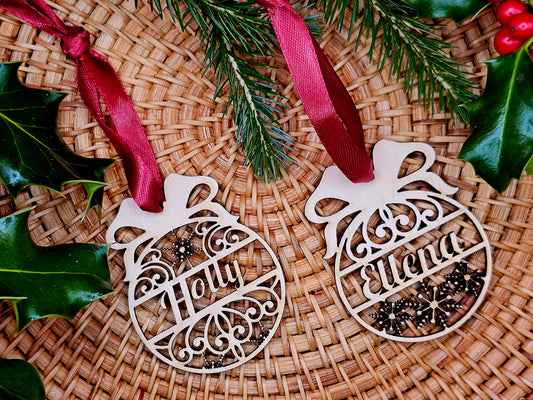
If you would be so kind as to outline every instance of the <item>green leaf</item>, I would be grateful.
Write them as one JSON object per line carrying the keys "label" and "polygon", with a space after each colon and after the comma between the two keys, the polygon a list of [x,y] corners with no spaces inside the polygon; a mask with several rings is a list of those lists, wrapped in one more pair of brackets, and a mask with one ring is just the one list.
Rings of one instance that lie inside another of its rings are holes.
{"label": "green leaf", "polygon": [[73,318],[77,312],[91,302],[112,292],[107,261],[108,245],[85,244],[75,243],[44,247],[37,246],[28,234],[27,221],[31,208],[11,215],[0,220],[0,300],[10,300],[14,305],[17,322],[17,330],[34,320],[49,316],[57,316]]}
{"label": "green leaf", "polygon": [[34,367],[25,360],[5,359],[0,358],[0,400],[45,400],[45,391],[43,383],[38,373]]}
{"label": "green leaf", "polygon": [[477,173],[499,192],[504,191],[513,177],[519,179],[533,154],[533,62],[528,53],[528,42],[516,52],[487,61],[488,72],[486,88],[481,96],[466,107],[470,114],[471,134],[464,144],[458,157],[472,163]]}
{"label": "green leaf", "polygon": [[21,62],[0,64],[0,178],[11,194],[15,197],[21,189],[28,185],[43,186],[55,191],[60,191],[65,182],[81,182],[89,196],[88,208],[101,203],[103,191],[105,170],[114,161],[109,159],[92,159],[81,157],[70,150],[58,135],[56,123],[59,104],[66,95],[61,93],[29,88],[21,84],[17,76],[17,71]]}
{"label": "green leaf", "polygon": [[524,169],[527,174],[532,175],[533,175],[533,156],[532,156]]}
{"label": "green leaf", "polygon": [[417,10],[419,17],[424,18],[451,18],[457,21],[460,21],[477,13],[489,4],[487,0],[402,0],[406,3],[410,5]]}

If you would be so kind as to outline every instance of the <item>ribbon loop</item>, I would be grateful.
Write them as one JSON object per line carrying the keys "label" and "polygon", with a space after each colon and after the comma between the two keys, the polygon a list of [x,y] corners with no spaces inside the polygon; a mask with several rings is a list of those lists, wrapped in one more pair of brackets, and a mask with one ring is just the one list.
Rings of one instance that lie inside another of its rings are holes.
{"label": "ribbon loop", "polygon": [[68,34],[61,38],[61,46],[64,53],[68,56],[74,59],[80,58],[84,54],[88,53],[91,47],[90,36],[88,32],[82,28],[77,26],[67,26]]}
{"label": "ribbon loop", "polygon": [[271,22],[294,82],[307,114],[324,146],[335,163],[351,182],[367,182],[373,180],[372,161],[366,151],[363,128],[357,111],[349,93],[329,62],[318,44],[309,31],[305,23],[287,0],[255,0],[258,4],[268,9]]}

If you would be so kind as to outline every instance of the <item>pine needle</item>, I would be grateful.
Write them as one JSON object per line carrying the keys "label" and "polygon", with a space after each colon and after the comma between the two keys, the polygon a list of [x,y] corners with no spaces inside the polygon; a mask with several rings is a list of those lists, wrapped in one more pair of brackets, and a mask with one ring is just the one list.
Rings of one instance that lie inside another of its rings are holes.
{"label": "pine needle", "polygon": [[[216,77],[215,99],[225,88],[230,87],[226,112],[233,106],[233,121],[237,128],[236,139],[245,156],[245,165],[251,165],[254,173],[257,177],[268,182],[280,178],[292,159],[288,154],[291,150],[293,138],[281,129],[278,119],[286,106],[282,102],[276,82],[257,71],[271,66],[256,60],[275,57],[276,51],[276,39],[265,9],[257,6],[252,1],[216,0],[166,0],[172,18],[178,22],[183,30],[188,27],[193,28],[201,43],[201,49],[205,54],[203,70],[213,69]],[[160,0],[149,0],[151,7],[163,15]]]}
{"label": "pine needle", "polygon": [[[381,72],[390,60],[390,74],[398,80],[403,77],[405,91],[412,97],[416,87],[418,101],[435,114],[435,99],[437,99],[438,111],[444,110],[447,105],[453,119],[455,115],[463,122],[468,122],[468,115],[464,105],[475,98],[474,90],[479,86],[470,80],[471,74],[464,71],[466,66],[450,57],[449,52],[452,46],[435,35],[435,28],[418,19],[413,8],[401,0],[363,0],[362,21],[357,40],[358,46],[363,36],[370,40],[369,58],[374,54],[380,35],[378,59],[378,68]],[[352,33],[359,16],[359,0],[319,0],[318,5],[324,12],[325,20],[331,24],[335,23],[338,30],[342,30],[346,12],[351,12],[350,18],[349,37]]]}

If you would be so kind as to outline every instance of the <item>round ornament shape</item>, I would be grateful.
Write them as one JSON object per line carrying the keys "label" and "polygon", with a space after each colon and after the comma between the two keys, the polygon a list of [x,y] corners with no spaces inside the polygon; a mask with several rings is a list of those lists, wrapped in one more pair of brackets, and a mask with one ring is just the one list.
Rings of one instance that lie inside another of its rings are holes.
{"label": "round ornament shape", "polygon": [[281,320],[285,298],[285,286],[282,268],[273,251],[259,235],[249,228],[239,223],[238,219],[213,200],[218,190],[217,181],[208,177],[190,177],[174,174],[167,176],[165,183],[166,200],[161,213],[143,212],[132,199],[124,199],[117,216],[108,230],[107,239],[113,249],[124,250],[125,280],[128,284],[128,303],[131,320],[144,345],[159,358],[170,365],[188,372],[203,373],[215,373],[230,370],[251,359],[264,349],[275,333]]}
{"label": "round ornament shape", "polygon": [[[369,331],[388,339],[406,342],[419,342],[441,337],[456,329],[469,319],[481,304],[489,287],[492,273],[492,258],[489,240],[481,225],[474,215],[459,202],[449,197],[458,190],[447,184],[437,175],[429,170],[435,160],[435,153],[429,145],[421,143],[399,143],[383,140],[376,144],[373,151],[375,179],[370,182],[356,184],[349,181],[336,166],[330,167],[325,171],[321,182],[306,204],[305,214],[311,222],[326,224],[324,229],[327,248],[324,258],[335,257],[335,279],[340,298],[351,315]],[[419,168],[402,175],[402,163],[411,156],[424,158]]]}

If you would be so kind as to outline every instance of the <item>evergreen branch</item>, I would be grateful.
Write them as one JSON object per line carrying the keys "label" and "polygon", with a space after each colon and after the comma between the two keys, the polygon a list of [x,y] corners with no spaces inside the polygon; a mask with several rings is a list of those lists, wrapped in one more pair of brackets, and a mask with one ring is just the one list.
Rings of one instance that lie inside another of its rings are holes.
{"label": "evergreen branch", "polygon": [[[233,120],[237,128],[236,138],[245,156],[245,164],[251,164],[255,175],[267,181],[279,178],[291,160],[287,153],[291,150],[292,137],[282,130],[276,118],[285,106],[280,102],[276,83],[257,71],[271,68],[267,64],[251,60],[273,57],[276,51],[276,39],[270,23],[266,19],[266,10],[255,5],[254,1],[224,0],[165,0],[172,18],[178,21],[182,28],[192,28],[200,39],[201,47],[205,54],[203,69],[213,68],[216,79],[215,98],[228,84],[229,90],[227,110],[233,105]],[[373,55],[381,34],[381,40],[378,58],[378,66],[381,72],[390,61],[390,74],[398,79],[404,78],[405,90],[412,96],[416,87],[418,100],[434,113],[435,99],[442,110],[447,105],[451,113],[466,122],[467,114],[463,106],[473,98],[472,89],[477,86],[469,80],[467,73],[461,72],[462,64],[450,58],[448,54],[450,46],[435,35],[435,28],[418,20],[415,11],[407,4],[400,0],[363,0],[362,20],[357,45],[363,36],[371,39],[369,57]],[[359,17],[359,0],[315,0],[324,10],[326,20],[330,23],[337,21],[337,28],[342,29],[346,14],[351,12],[349,36]],[[305,21],[315,35],[319,28],[312,17]],[[161,0],[148,0],[152,6],[162,15]]]}
{"label": "evergreen branch", "polygon": [[285,152],[290,149],[291,137],[281,129],[274,115],[280,114],[280,108],[283,104],[273,99],[277,96],[276,88],[272,86],[274,82],[262,76],[250,67],[250,62],[238,56],[232,49],[230,44],[225,42],[225,52],[220,52],[220,59],[229,59],[229,65],[225,63],[220,64],[219,74],[225,74],[229,82],[234,82],[230,87],[228,104],[233,104],[234,112],[234,119],[238,121],[236,138],[245,155],[245,165],[251,163],[254,174],[261,179],[268,181],[279,178],[286,166],[292,159]]}
{"label": "evergreen branch", "polygon": [[[382,32],[381,45],[378,56],[378,68],[381,72],[390,59],[390,74],[399,79],[404,76],[404,89],[412,96],[414,87],[417,88],[418,101],[434,114],[435,106],[434,100],[438,99],[439,110],[444,110],[446,104],[452,116],[457,115],[461,121],[465,122],[469,119],[464,105],[475,98],[473,92],[478,86],[469,79],[470,74],[464,72],[464,65],[448,55],[451,45],[443,41],[435,35],[435,28],[419,20],[414,9],[401,0],[363,0],[362,22],[357,41],[358,46],[363,35],[371,39],[369,57],[373,55],[376,48],[379,33]],[[350,18],[349,36],[351,34],[359,15],[359,0],[319,0],[318,4],[324,11],[326,21],[330,23],[337,21],[337,29],[342,29],[345,16],[351,2],[353,6]]]}
{"label": "evergreen branch", "polygon": [[[275,82],[258,72],[258,69],[268,69],[270,65],[252,60],[274,56],[276,52],[276,39],[270,24],[266,19],[267,14],[265,9],[258,7],[251,1],[219,0],[165,0],[172,18],[178,21],[182,29],[189,27],[194,29],[205,55],[203,66],[205,73],[210,67],[214,71],[216,79],[215,99],[228,84],[229,92],[226,113],[233,104],[233,121],[237,128],[236,139],[243,151],[245,158],[245,165],[251,165],[255,175],[266,181],[278,179],[292,160],[287,153],[291,151],[292,137],[282,130],[276,117],[281,114],[285,105],[276,99],[280,99]],[[152,8],[162,14],[161,0],[148,0]],[[180,3],[185,6],[180,9]]]}

